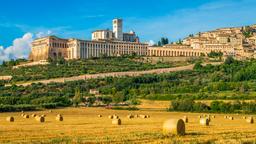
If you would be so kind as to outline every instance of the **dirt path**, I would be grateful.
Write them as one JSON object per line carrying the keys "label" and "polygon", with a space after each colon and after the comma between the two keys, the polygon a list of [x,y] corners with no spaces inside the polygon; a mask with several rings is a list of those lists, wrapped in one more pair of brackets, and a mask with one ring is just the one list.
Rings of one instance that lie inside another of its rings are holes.
{"label": "dirt path", "polygon": [[[169,68],[156,69],[143,71],[138,71],[120,72],[101,73],[99,74],[87,74],[78,76],[62,78],[58,78],[46,80],[41,80],[29,82],[21,83],[16,83],[17,86],[27,86],[32,84],[33,83],[40,83],[47,84],[52,82],[59,83],[64,83],[70,81],[84,80],[89,79],[93,79],[109,77],[122,77],[127,76],[134,77],[143,75],[148,74],[157,74],[173,72],[188,70],[192,70],[194,66],[194,64],[192,64],[190,65],[177,67]],[[215,65],[217,64],[221,64],[219,63],[210,63]],[[10,86],[10,84],[6,84],[5,86]]]}

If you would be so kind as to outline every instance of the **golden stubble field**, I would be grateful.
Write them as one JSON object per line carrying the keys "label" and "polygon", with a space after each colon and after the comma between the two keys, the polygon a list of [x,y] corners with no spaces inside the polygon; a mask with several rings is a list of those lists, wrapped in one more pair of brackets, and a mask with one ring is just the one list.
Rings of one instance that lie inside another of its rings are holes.
{"label": "golden stubble field", "polygon": [[[217,114],[215,119],[213,119],[208,127],[199,125],[199,114],[191,113],[182,113],[158,111],[121,111],[109,110],[102,108],[68,108],[64,109],[58,109],[51,112],[47,111],[33,112],[24,112],[27,114],[31,114],[29,119],[25,119],[21,117],[21,113],[0,113],[0,143],[200,143],[204,142],[229,143],[234,143],[255,142],[256,138],[256,124],[249,124],[241,117],[244,115],[228,115],[230,116],[234,116],[234,120],[224,119],[224,115],[220,114]],[[164,121],[170,118],[181,118],[186,115],[189,119],[189,123],[186,124],[186,135],[181,137],[177,136],[173,136],[167,137],[162,134],[162,125]],[[121,117],[122,125],[119,126],[111,124],[112,119],[108,119],[108,115],[112,115],[113,113]],[[46,123],[38,123],[31,115],[32,113],[41,114],[46,114]],[[147,119],[138,118],[130,119],[126,118],[128,114],[141,114],[150,115],[151,117]],[[60,113],[64,116],[64,122],[59,122],[55,120],[56,115]],[[11,123],[6,121],[7,116],[15,116],[15,122]],[[103,117],[99,118],[100,113]]]}

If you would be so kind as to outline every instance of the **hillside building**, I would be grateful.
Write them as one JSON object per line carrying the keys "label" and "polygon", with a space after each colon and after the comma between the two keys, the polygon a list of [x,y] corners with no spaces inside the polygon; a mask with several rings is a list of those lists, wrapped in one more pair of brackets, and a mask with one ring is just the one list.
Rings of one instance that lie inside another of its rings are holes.
{"label": "hillside building", "polygon": [[122,26],[122,19],[113,19],[113,31],[107,30],[97,30],[92,33],[92,40],[69,39],[65,39],[59,38],[55,36],[50,36],[42,38],[37,39],[32,42],[32,50],[30,56],[30,60],[36,61],[45,60],[49,58],[53,58],[62,57],[66,59],[86,59],[94,57],[109,56],[117,56],[135,54],[142,56],[143,55],[147,55],[147,51],[148,45],[143,43],[140,43],[138,38],[134,32],[127,33],[123,33]]}

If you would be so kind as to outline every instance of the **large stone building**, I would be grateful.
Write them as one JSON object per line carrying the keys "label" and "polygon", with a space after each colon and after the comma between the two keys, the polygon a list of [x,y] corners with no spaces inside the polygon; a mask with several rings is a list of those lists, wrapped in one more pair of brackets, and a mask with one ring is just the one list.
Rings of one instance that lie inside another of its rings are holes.
{"label": "large stone building", "polygon": [[94,57],[107,56],[117,56],[133,54],[134,53],[138,55],[147,55],[147,51],[148,45],[143,43],[139,42],[137,37],[134,32],[127,33],[123,33],[122,26],[122,20],[116,18],[113,22],[113,32],[109,30],[98,30],[92,33],[92,40],[69,39],[65,39],[59,38],[55,36],[50,36],[42,38],[37,39],[32,42],[32,51],[30,55],[30,60],[36,61],[45,60],[49,58],[53,58],[62,57],[66,59],[85,59]]}

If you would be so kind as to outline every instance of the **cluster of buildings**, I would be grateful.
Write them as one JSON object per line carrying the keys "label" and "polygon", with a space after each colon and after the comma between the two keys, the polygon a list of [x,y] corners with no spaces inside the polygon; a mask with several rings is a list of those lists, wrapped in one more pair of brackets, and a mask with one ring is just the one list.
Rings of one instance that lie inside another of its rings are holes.
{"label": "cluster of buildings", "polygon": [[168,44],[160,47],[154,46],[150,46],[145,43],[141,43],[135,32],[131,31],[127,33],[123,33],[123,21],[120,19],[113,19],[113,30],[105,29],[107,30],[97,30],[92,33],[92,40],[68,39],[64,39],[54,36],[50,36],[34,40],[32,44],[32,51],[30,55],[30,60],[37,61],[46,60],[50,57],[52,58],[61,57],[68,59],[86,59],[94,57],[107,56],[117,56],[135,54],[142,56],[172,57],[195,57],[204,56],[213,51],[216,52],[222,52],[226,57],[228,55],[240,58],[254,58],[254,52],[256,49],[256,24],[248,27],[226,28],[219,29],[212,31],[200,33],[195,35],[191,35],[183,40],[181,43]]}
{"label": "cluster of buildings", "polygon": [[222,52],[226,56],[232,56],[243,59],[246,58],[255,58],[256,42],[256,25],[246,27],[226,28],[219,29],[212,31],[200,33],[196,35],[191,35],[183,40],[180,44],[169,44],[162,47],[148,47],[148,56],[186,56],[200,56],[209,54],[211,52]]}

